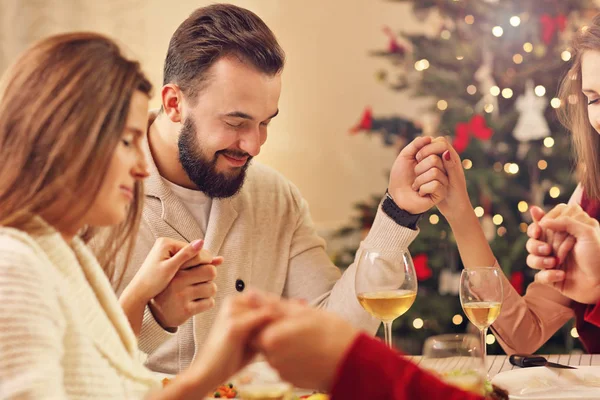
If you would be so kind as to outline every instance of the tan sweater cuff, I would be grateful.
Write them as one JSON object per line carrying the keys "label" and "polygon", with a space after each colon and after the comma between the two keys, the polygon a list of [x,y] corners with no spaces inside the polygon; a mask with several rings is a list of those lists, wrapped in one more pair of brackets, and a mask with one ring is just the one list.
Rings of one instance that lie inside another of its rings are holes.
{"label": "tan sweater cuff", "polygon": [[369,248],[388,249],[392,250],[395,249],[399,250],[406,249],[418,235],[419,230],[413,230],[400,225],[390,218],[382,209],[380,204],[373,224],[368,234],[363,243],[363,246]]}
{"label": "tan sweater cuff", "polygon": [[160,345],[177,334],[177,330],[170,332],[165,330],[155,319],[148,306],[145,306],[141,332],[139,338],[139,347],[141,351],[148,355],[152,354]]}

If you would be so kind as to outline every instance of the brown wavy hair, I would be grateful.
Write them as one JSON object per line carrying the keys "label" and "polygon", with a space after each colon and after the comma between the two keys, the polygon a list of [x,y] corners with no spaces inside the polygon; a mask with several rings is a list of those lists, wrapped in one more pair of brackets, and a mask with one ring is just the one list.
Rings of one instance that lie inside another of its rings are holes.
{"label": "brown wavy hair", "polygon": [[280,72],[284,68],[285,54],[274,34],[256,14],[246,9],[230,4],[214,4],[196,10],[185,20],[180,25],[171,37],[165,61],[163,85],[174,83],[178,85],[186,96],[193,102],[209,79],[208,71],[213,64],[223,57],[233,55],[248,63],[259,71],[272,76]]}
{"label": "brown wavy hair", "polygon": [[[114,151],[124,130],[132,95],[136,90],[150,95],[151,84],[142,72],[139,63],[125,58],[118,46],[110,38],[94,33],[69,33],[50,37],[35,44],[23,53],[3,76],[0,95],[0,225],[17,228],[33,234],[36,229],[31,219],[38,214],[54,227],[74,226],[91,206],[99,192]],[[135,197],[124,222],[113,227],[97,253],[101,264],[109,278],[113,278],[116,255],[125,245],[128,260],[132,249],[132,239],[136,234],[140,219],[143,197],[143,185],[138,181],[135,190]],[[80,233],[86,242],[94,235],[93,226]]]}
{"label": "brown wavy hair", "polygon": [[588,50],[600,51],[600,13],[593,18],[590,25],[584,27],[578,31],[573,40],[572,45],[573,61],[571,67],[562,80],[559,91],[562,107],[559,108],[558,115],[563,125],[572,132],[572,138],[579,175],[579,179],[588,197],[600,201],[600,136],[591,125],[588,117],[587,98],[582,92],[581,62],[583,53]]}

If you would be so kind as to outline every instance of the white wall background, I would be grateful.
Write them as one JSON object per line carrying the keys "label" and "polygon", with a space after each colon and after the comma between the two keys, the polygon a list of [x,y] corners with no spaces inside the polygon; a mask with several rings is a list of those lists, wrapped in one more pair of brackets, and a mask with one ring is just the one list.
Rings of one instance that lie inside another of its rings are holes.
{"label": "white wall background", "polygon": [[[414,20],[408,6],[379,0],[233,0],[232,3],[251,9],[264,19],[278,37],[287,55],[280,106],[281,113],[272,123],[268,139],[258,159],[282,172],[298,186],[308,201],[316,224],[322,230],[332,229],[347,221],[352,213],[352,205],[374,193],[383,193],[387,184],[386,174],[396,155],[396,149],[383,147],[379,136],[348,136],[347,131],[359,118],[365,106],[372,106],[376,114],[401,113],[408,117],[416,115],[419,108],[412,99],[394,93],[375,81],[376,70],[389,65],[385,60],[369,56],[368,51],[386,48],[388,40],[381,30],[383,26],[408,30],[436,29],[436,24],[424,24]],[[31,42],[49,34],[71,30],[90,30],[102,32],[116,38],[138,57],[156,87],[162,83],[162,65],[171,34],[182,20],[195,8],[213,3],[205,0],[0,0],[0,72]]]}

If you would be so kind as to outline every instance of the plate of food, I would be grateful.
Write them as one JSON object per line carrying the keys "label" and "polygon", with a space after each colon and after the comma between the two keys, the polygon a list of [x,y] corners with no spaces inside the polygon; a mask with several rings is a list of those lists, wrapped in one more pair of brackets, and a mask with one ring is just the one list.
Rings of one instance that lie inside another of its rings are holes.
{"label": "plate of food", "polygon": [[458,369],[441,373],[434,371],[429,371],[444,381],[463,390],[478,394],[484,394],[487,398],[495,400],[509,400],[507,391],[502,388],[483,378],[481,371],[471,370],[462,370]]}
{"label": "plate of food", "polygon": [[[211,400],[229,398],[251,400],[329,400],[329,396],[323,393],[319,393],[315,391],[297,388],[292,387],[289,383],[282,381],[278,373],[265,362],[256,362],[249,365],[235,375],[227,382],[214,389],[204,400]],[[156,373],[162,381],[163,385],[168,385],[173,376],[171,375]]]}
{"label": "plate of food", "polygon": [[513,370],[500,373],[492,379],[492,383],[502,387],[508,391],[510,400],[569,400],[573,399],[590,400],[600,399],[600,366],[582,366],[575,369],[560,369],[544,367],[531,367]]}

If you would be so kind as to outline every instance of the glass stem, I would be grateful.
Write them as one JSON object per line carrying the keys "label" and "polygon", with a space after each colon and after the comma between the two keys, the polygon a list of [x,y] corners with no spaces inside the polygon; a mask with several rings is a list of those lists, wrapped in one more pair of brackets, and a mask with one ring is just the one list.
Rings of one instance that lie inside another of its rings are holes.
{"label": "glass stem", "polygon": [[481,338],[481,344],[483,360],[483,365],[487,374],[487,366],[486,364],[487,354],[486,339],[487,335],[488,327],[486,327],[480,330]]}
{"label": "glass stem", "polygon": [[390,348],[393,348],[392,339],[392,321],[383,321],[384,327],[385,337],[385,341],[386,345]]}

